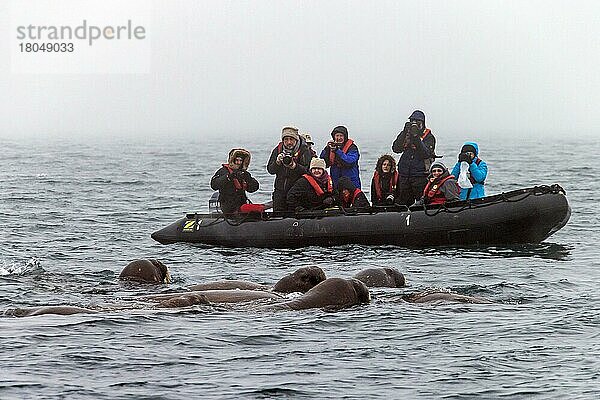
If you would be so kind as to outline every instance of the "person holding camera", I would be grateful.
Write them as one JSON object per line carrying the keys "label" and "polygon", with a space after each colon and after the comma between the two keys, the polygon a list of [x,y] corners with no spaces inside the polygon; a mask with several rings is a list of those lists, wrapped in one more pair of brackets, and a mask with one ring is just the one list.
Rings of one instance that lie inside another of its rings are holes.
{"label": "person holding camera", "polygon": [[254,192],[258,190],[259,184],[257,180],[251,176],[247,170],[251,159],[251,153],[244,149],[233,149],[229,152],[228,163],[223,165],[220,169],[216,171],[210,182],[211,188],[219,191],[219,200],[221,209],[223,213],[228,214],[238,212],[242,206],[249,203],[246,192]]}
{"label": "person holding camera", "polygon": [[460,200],[475,199],[485,197],[485,191],[484,186],[488,171],[487,163],[478,157],[479,151],[478,143],[472,142],[465,142],[458,157],[458,161],[455,165],[452,171],[452,175],[459,177],[461,170],[461,163],[464,162],[468,165],[467,177],[473,188],[461,188],[460,193]]}
{"label": "person holding camera", "polygon": [[385,154],[380,157],[377,162],[376,167],[371,184],[371,203],[375,206],[390,206],[394,204],[399,175],[396,169],[396,161],[391,155]]}
{"label": "person holding camera", "polygon": [[306,210],[313,210],[327,208],[337,205],[337,194],[335,190],[331,176],[327,173],[325,160],[318,158],[313,158],[310,163],[309,173],[303,175],[288,192],[287,197],[288,207],[296,212],[300,212]]}
{"label": "person holding camera", "polygon": [[395,199],[396,203],[409,206],[422,197],[424,188],[427,183],[427,175],[431,164],[435,159],[435,147],[436,141],[430,129],[426,128],[425,121],[425,114],[419,110],[415,110],[411,115],[403,130],[397,137],[392,146],[392,150],[396,153],[402,153],[397,166],[399,177]]}
{"label": "person holding camera", "polygon": [[312,159],[312,155],[303,139],[300,136],[296,127],[287,126],[282,129],[281,141],[273,150],[267,164],[267,170],[270,174],[275,175],[274,190],[272,197],[273,201],[273,211],[285,211],[288,209],[287,202],[287,194],[290,189],[302,175],[308,173],[308,167]]}
{"label": "person holding camera", "polygon": [[347,176],[357,188],[361,188],[360,174],[358,162],[360,155],[358,148],[352,139],[348,139],[348,129],[344,126],[336,126],[331,133],[332,139],[320,153],[320,158],[324,159],[327,167],[330,167],[330,173],[335,186],[341,176]]}

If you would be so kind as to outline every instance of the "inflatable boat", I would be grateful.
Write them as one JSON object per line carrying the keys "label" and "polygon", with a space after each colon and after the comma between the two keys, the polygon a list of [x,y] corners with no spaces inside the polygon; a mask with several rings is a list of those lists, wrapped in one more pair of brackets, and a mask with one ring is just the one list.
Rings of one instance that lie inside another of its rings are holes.
{"label": "inflatable boat", "polygon": [[550,186],[539,186],[522,189],[474,200],[453,202],[434,206],[392,207],[373,207],[358,210],[346,209],[329,209],[292,214],[269,212],[229,215],[218,212],[208,213],[188,213],[182,218],[151,235],[153,239],[163,244],[182,242],[231,247],[295,248],[309,246],[328,246],[348,244],[381,245],[394,245],[410,247],[420,247],[454,245],[494,245],[528,243],[539,243],[563,227],[568,221],[571,212],[564,189],[557,184]]}

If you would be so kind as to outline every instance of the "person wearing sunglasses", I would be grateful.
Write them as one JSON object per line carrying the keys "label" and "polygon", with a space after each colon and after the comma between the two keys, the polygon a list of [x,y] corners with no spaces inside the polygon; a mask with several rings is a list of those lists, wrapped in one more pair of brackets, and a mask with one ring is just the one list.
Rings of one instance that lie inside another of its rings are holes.
{"label": "person wearing sunglasses", "polygon": [[449,201],[454,201],[459,200],[460,196],[459,195],[460,189],[454,176],[450,174],[446,166],[441,161],[435,161],[431,166],[428,181],[423,192],[423,196],[420,200],[416,202],[416,205],[428,204],[443,204]]}

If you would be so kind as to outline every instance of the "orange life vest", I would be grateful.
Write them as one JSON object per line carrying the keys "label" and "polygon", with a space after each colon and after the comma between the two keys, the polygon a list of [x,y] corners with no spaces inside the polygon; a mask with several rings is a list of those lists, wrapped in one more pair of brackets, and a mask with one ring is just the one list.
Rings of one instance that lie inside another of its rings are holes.
{"label": "orange life vest", "polygon": [[[324,195],[326,193],[325,192],[314,178],[314,177],[308,174],[304,174],[303,177],[307,180],[314,190],[316,194],[320,197]],[[327,183],[327,193],[332,193],[333,191],[333,183],[331,178],[329,175]]]}
{"label": "orange life vest", "polygon": [[[343,201],[344,205],[342,205],[346,208],[350,207],[353,205],[356,198],[361,192],[362,194],[362,190],[356,187],[353,193],[349,202]],[[343,195],[342,196],[343,198]]]}
{"label": "orange life vest", "polygon": [[454,175],[449,175],[444,178],[440,181],[436,183],[429,181],[425,187],[423,194],[424,198],[426,199],[425,204],[442,204],[446,202],[446,198],[444,194],[440,190],[444,183],[451,178],[454,179]]}
{"label": "orange life vest", "polygon": [[[374,174],[375,187],[377,199],[380,201],[382,200],[382,191],[379,172],[376,170]],[[393,175],[390,178],[389,187],[389,191],[390,193],[394,193],[397,185],[399,175],[397,171],[395,171]]]}
{"label": "orange life vest", "polygon": [[[341,149],[341,151],[345,154],[347,153],[351,145],[354,143],[352,139],[347,139],[346,143],[344,145]],[[334,150],[330,149],[329,154],[329,164],[332,165],[334,164],[335,160],[335,155],[336,155]]]}

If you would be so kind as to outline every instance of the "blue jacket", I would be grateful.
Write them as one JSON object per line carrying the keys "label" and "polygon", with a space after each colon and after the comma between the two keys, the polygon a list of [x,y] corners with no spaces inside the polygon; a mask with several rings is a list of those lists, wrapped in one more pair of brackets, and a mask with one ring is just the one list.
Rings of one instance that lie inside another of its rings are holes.
{"label": "blue jacket", "polygon": [[[476,142],[465,142],[464,145],[470,145],[474,147],[476,151],[476,156],[471,163],[469,167],[469,173],[470,179],[473,184],[473,188],[471,189],[461,188],[460,195],[461,200],[467,200],[467,193],[469,193],[469,199],[475,199],[485,197],[484,183],[487,176],[488,170],[486,162],[478,158],[479,148]],[[457,162],[452,170],[452,174],[458,179],[460,172],[460,162]]]}
{"label": "blue jacket", "polygon": [[331,167],[329,173],[335,186],[337,187],[337,182],[341,176],[347,176],[351,180],[355,187],[360,189],[361,187],[360,175],[358,161],[360,157],[360,154],[357,146],[353,143],[345,154],[339,147],[335,151],[335,160],[332,166],[330,163],[330,150],[329,145],[325,147],[320,154],[320,158],[325,159],[327,167]]}

